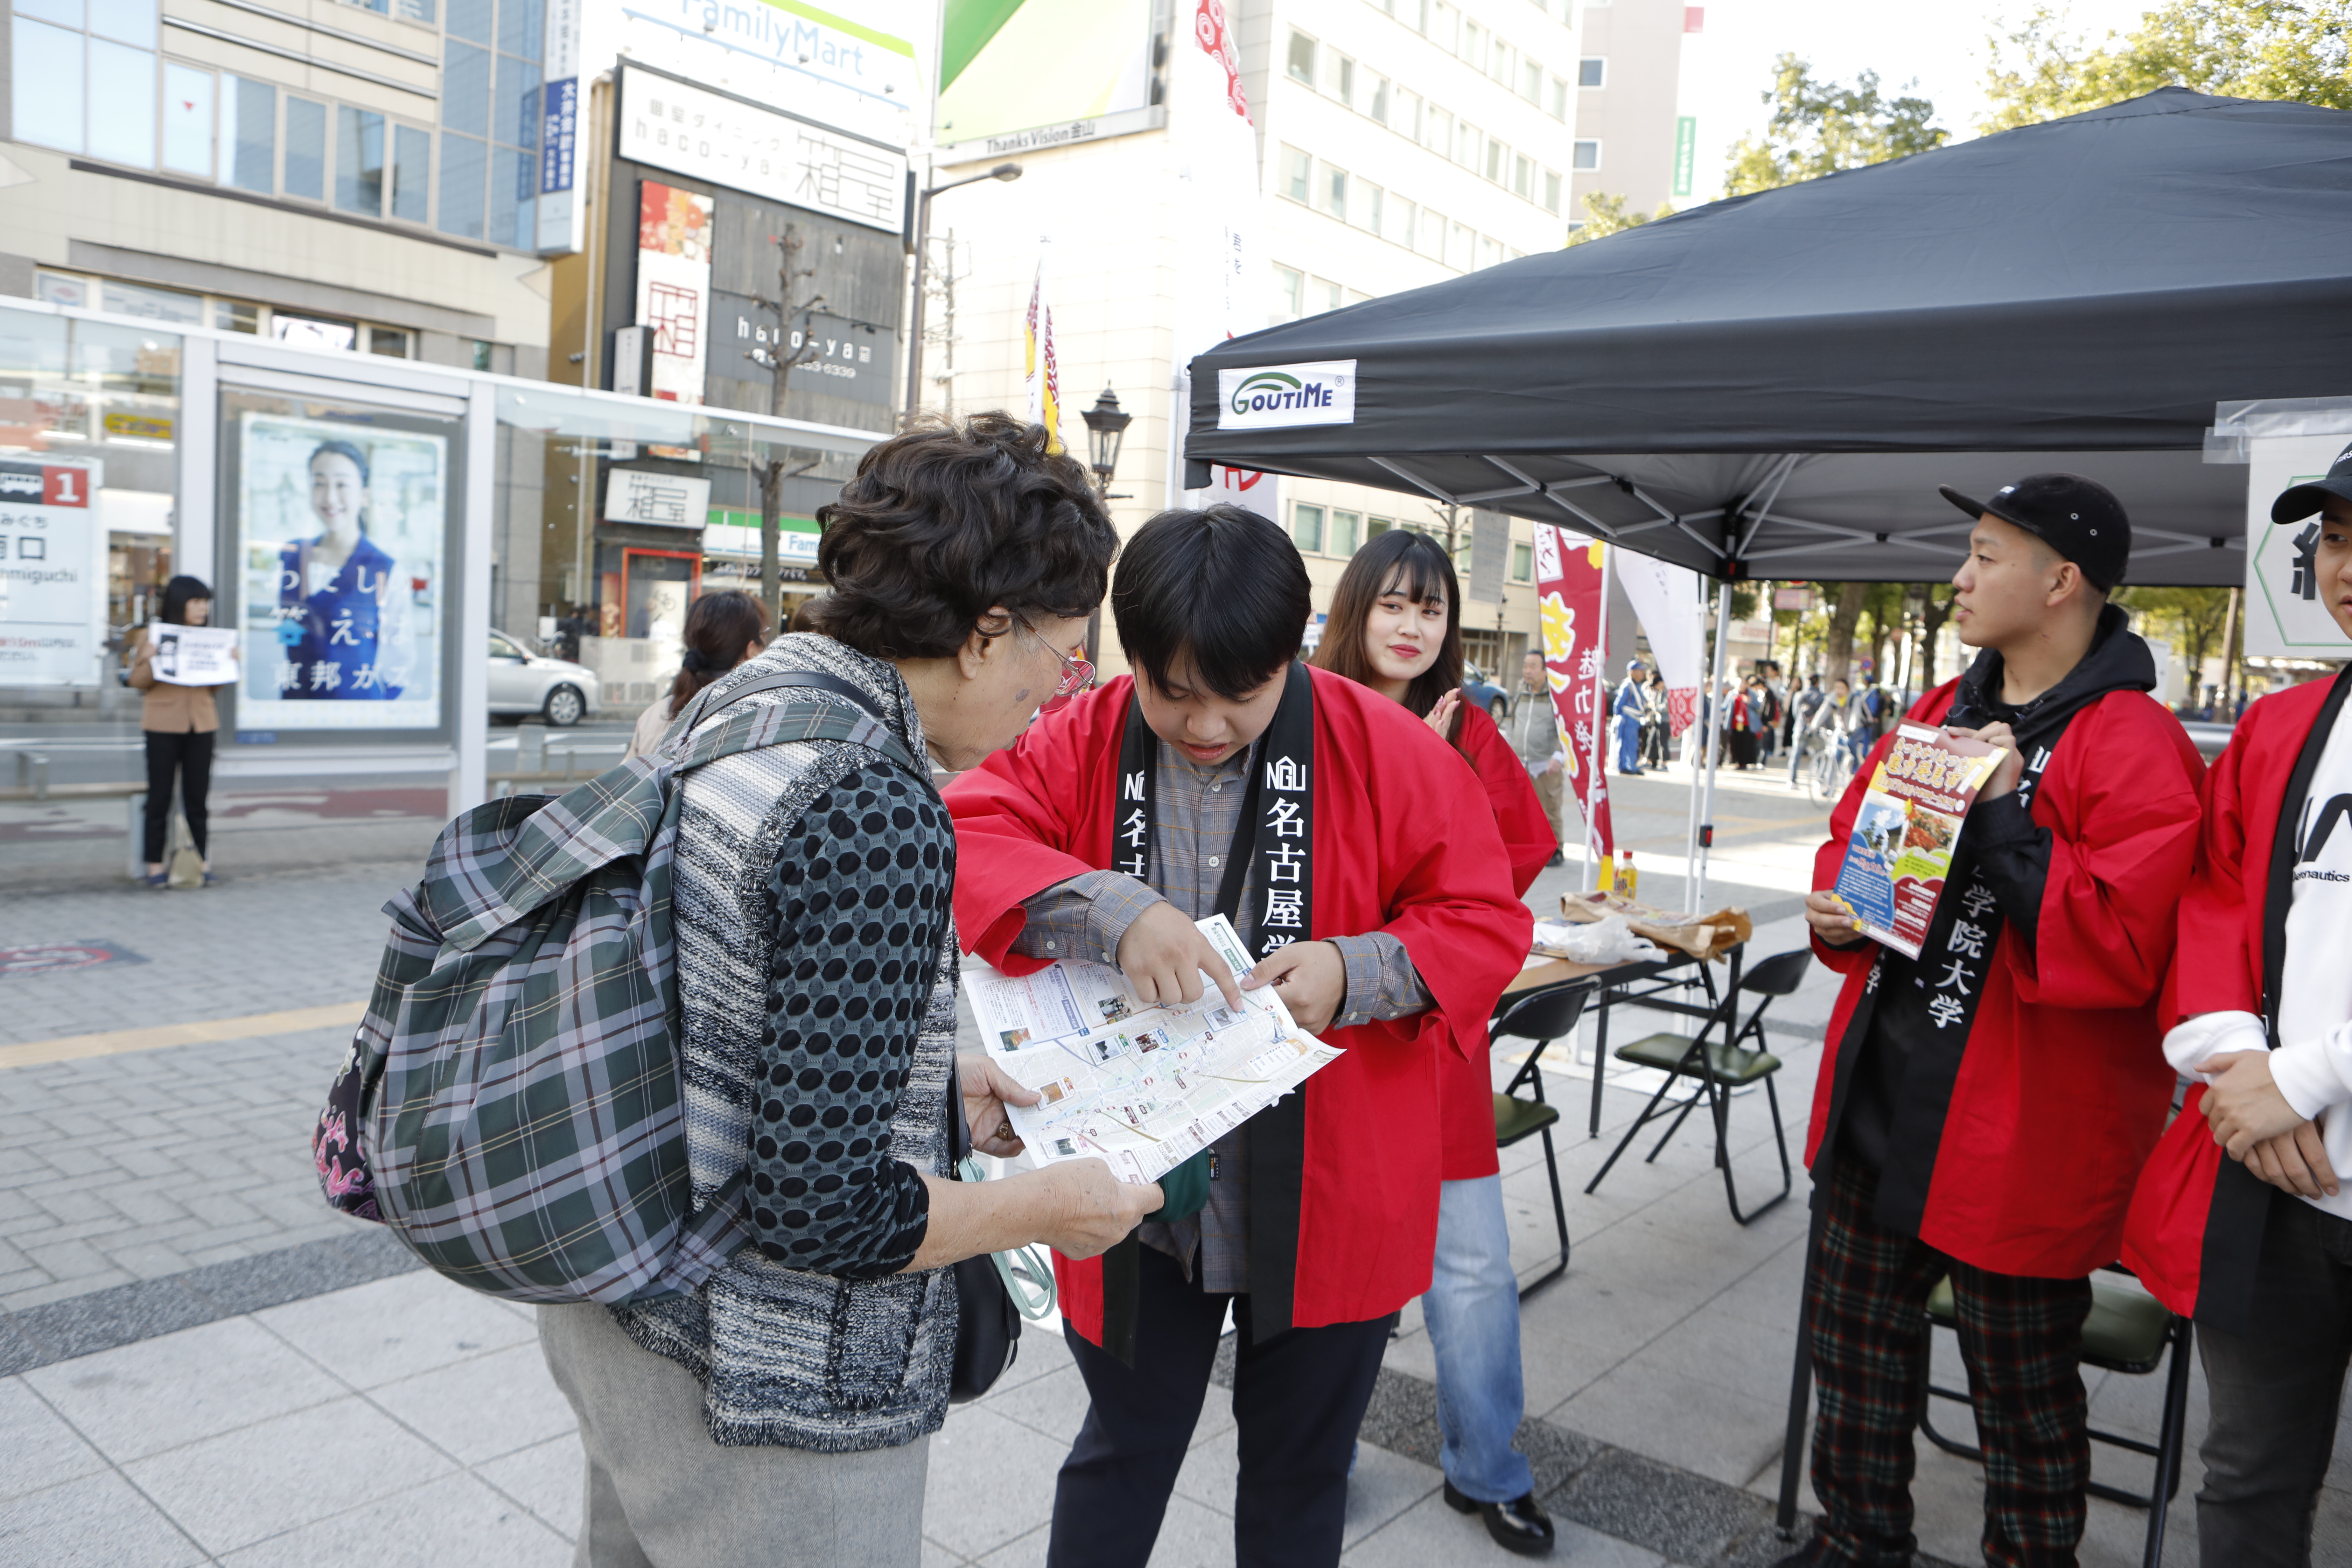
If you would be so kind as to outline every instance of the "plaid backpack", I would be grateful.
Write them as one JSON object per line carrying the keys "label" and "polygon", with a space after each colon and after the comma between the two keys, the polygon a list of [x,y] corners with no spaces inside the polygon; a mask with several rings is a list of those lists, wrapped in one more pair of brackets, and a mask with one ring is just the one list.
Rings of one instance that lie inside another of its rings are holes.
{"label": "plaid backpack", "polygon": [[693,1289],[749,1237],[740,1212],[740,1173],[698,1215],[691,1215],[671,890],[684,774],[723,756],[793,742],[835,740],[860,745],[929,780],[852,685],[818,672],[789,672],[750,680],[709,710],[785,687],[820,688],[852,699],[858,714],[810,698],[737,710],[708,722],[699,699],[656,754],[633,759],[562,795],[499,799],[459,816],[436,840],[421,884],[384,906],[394,921],[370,1003],[312,1137],[313,1158],[331,1206],[384,1225],[435,1271],[488,1294],[525,1301],[618,1303]]}

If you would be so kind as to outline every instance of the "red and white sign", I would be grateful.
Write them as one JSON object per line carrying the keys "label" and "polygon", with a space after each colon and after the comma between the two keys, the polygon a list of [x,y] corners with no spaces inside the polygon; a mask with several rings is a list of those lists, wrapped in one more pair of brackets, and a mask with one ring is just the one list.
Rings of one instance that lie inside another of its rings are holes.
{"label": "red and white sign", "polygon": [[660,399],[699,405],[704,400],[704,380],[709,325],[713,199],[648,180],[641,187],[635,321],[654,332],[648,395]]}
{"label": "red and white sign", "polygon": [[1618,551],[1610,563],[1648,641],[1657,668],[1665,679],[1670,734],[1679,736],[1695,722],[1705,674],[1704,584],[1691,570],[1628,551]]}
{"label": "red and white sign", "polygon": [[1588,842],[1603,857],[1613,855],[1613,829],[1605,779],[1602,686],[1606,640],[1606,566],[1608,547],[1582,535],[1539,523],[1535,529],[1535,574],[1545,668],[1566,753],[1566,770],[1576,803],[1586,818]]}
{"label": "red and white sign", "polygon": [[0,686],[98,687],[101,678],[106,634],[107,535],[93,497],[102,479],[100,464],[25,459],[0,461]]}

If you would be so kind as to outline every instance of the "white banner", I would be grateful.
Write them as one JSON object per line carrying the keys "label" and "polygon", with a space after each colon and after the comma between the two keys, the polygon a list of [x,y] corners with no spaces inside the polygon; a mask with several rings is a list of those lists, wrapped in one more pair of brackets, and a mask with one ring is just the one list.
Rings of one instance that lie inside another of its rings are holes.
{"label": "white banner", "polygon": [[2337,456],[2347,449],[2342,434],[2256,437],[2249,439],[2244,654],[2254,657],[2342,659],[2352,657],[2352,647],[2329,613],[2325,595],[2331,589],[2317,580],[2315,555],[2318,517],[2280,526],[2269,521],[2273,501],[2290,486],[2325,478]]}
{"label": "white banner", "polygon": [[907,157],[898,149],[837,132],[723,95],[638,70],[623,71],[618,152],[621,157],[666,168],[715,184],[896,234],[903,226]]}
{"label": "white banner", "polygon": [[0,461],[0,685],[96,687],[100,680],[106,632],[107,539],[91,497],[102,480],[99,464],[36,459]]}
{"label": "white banner", "polygon": [[158,681],[183,686],[204,687],[232,684],[238,679],[237,653],[239,635],[234,626],[173,625],[157,621],[146,627],[146,640],[152,652],[150,668]]}
{"label": "white banner", "polygon": [[1626,550],[1619,550],[1615,561],[1618,575],[1667,685],[1671,731],[1679,735],[1696,717],[1698,694],[1705,682],[1706,660],[1703,585],[1697,573]]}
{"label": "white banner", "polygon": [[1240,72],[1239,48],[1225,0],[1178,0],[1168,89],[1171,150],[1176,177],[1174,214],[1179,242],[1176,280],[1171,461],[1169,494],[1187,507],[1230,501],[1281,521],[1272,478],[1217,466],[1210,489],[1187,492],[1183,487],[1182,434],[1190,418],[1192,359],[1234,336],[1266,325],[1260,246],[1261,205],[1257,140]]}

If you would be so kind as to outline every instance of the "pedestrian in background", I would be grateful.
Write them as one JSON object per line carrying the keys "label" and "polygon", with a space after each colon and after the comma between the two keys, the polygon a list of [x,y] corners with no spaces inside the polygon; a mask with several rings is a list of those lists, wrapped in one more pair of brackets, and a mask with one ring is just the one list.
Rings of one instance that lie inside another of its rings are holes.
{"label": "pedestrian in background", "polygon": [[1629,663],[1626,674],[1615,694],[1611,708],[1617,770],[1622,776],[1640,776],[1642,770],[1639,752],[1645,667],[1639,659]]}
{"label": "pedestrian in background", "polygon": [[747,659],[756,657],[769,643],[766,608],[755,596],[742,590],[728,590],[702,595],[688,610],[683,635],[685,648],[681,667],[669,689],[639,715],[623,761],[649,753],[658,747],[670,723],[702,689]]}
{"label": "pedestrian in background", "polygon": [[[217,883],[208,858],[208,793],[218,721],[213,689],[159,681],[152,669],[153,647],[143,626],[133,631],[127,651],[129,684],[142,692],[141,721],[148,782],[143,825],[144,885],[160,889],[169,885],[163,860],[175,776],[194,848],[203,862],[203,886]],[[209,586],[194,576],[177,575],[165,585],[157,616],[162,624],[197,626],[209,626],[213,599]]]}
{"label": "pedestrian in background", "polygon": [[[1523,657],[1521,681],[1509,714],[1511,742],[1532,782],[1548,824],[1557,838],[1559,835],[1565,753],[1543,657],[1532,650]],[[1546,865],[1555,867],[1564,864],[1563,855],[1556,848]]]}
{"label": "pedestrian in background", "polygon": [[[1512,1446],[1524,1411],[1517,1287],[1499,1172],[1491,1057],[1483,1047],[1440,1058],[1438,1094],[1444,1141],[1433,1279],[1422,1304],[1435,1366],[1444,1500],[1458,1512],[1479,1514],[1490,1536],[1514,1553],[1549,1552],[1556,1531],[1535,1495],[1530,1462]],[[1395,529],[1358,551],[1333,593],[1328,626],[1313,662],[1400,702],[1464,755],[1483,785],[1501,834],[1513,890],[1521,898],[1560,846],[1527,772],[1483,710],[1462,701],[1458,580],[1445,550],[1425,535]],[[1634,692],[1643,666],[1633,665],[1624,689]]]}
{"label": "pedestrian in background", "polygon": [[2107,596],[2123,581],[2131,534],[2122,506],[2102,485],[2072,474],[2038,474],[2004,487],[1981,504],[1946,488],[1945,497],[1977,520],[1955,582],[1954,627],[1978,656],[1964,675],[1924,696],[1907,717],[2000,747],[2000,762],[1975,800],[1916,959],[1867,939],[1834,887],[1870,778],[1860,769],[1833,814],[1806,908],[1815,953],[1844,977],[1818,1078],[1807,1152],[1817,1213],[1804,1284],[1819,1401],[1811,1469],[1823,1515],[1820,1534],[1780,1568],[1909,1562],[1916,1548],[1911,1489],[1931,1289],[1948,1277],[1985,1468],[1983,1552],[1988,1564],[2072,1564],[2084,1527],[2090,1458],[2081,1339],[2094,1297],[2087,1275],[2118,1258],[2135,1180],[2165,1124],[2176,1078],[2162,1056],[2155,1005],[2174,951],[2176,912],[2193,869],[2203,763],[2178,721],[2146,697],[2157,683],[2154,656]]}
{"label": "pedestrian in background", "polygon": [[[944,1421],[959,1330],[953,1262],[1042,1240],[1071,1257],[1099,1254],[1161,1202],[1157,1185],[1121,1184],[1100,1160],[1076,1159],[975,1185],[950,1180],[949,1117],[962,1114],[982,1152],[1015,1154],[1003,1104],[1035,1100],[980,1055],[956,1058],[955,837],[931,780],[852,742],[803,741],[745,751],[696,769],[682,786],[675,888],[677,989],[693,1205],[740,1204],[752,1239],[691,1293],[611,1308],[585,1303],[538,1309],[548,1369],[577,1415],[587,1466],[576,1563],[583,1568],[918,1568],[929,1436]],[[824,685],[749,693],[724,712],[814,700],[866,715],[920,764],[962,770],[1013,740],[1085,673],[1068,656],[1103,592],[1116,538],[1084,468],[1047,447],[1043,427],[985,414],[956,427],[921,426],[876,446],[827,508],[818,563],[832,585],[815,634],[786,637],[724,679],[709,701],[770,674],[816,677]]]}
{"label": "pedestrian in background", "polygon": [[1643,690],[1640,722],[1641,761],[1644,768],[1661,770],[1665,766],[1669,722],[1667,687],[1662,672],[1654,669]]}

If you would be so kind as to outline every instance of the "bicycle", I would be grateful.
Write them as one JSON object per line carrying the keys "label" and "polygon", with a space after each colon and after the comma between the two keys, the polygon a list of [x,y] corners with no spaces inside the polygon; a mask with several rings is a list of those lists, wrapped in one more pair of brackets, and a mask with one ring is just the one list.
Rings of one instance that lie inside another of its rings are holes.
{"label": "bicycle", "polygon": [[1843,737],[1825,738],[1828,742],[1816,752],[1807,772],[1809,797],[1816,805],[1834,805],[1849,786],[1857,766],[1857,759],[1853,749]]}

